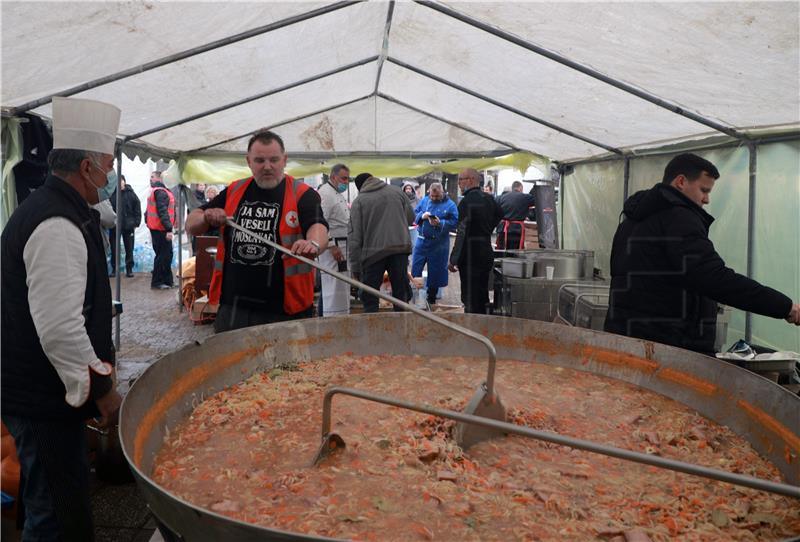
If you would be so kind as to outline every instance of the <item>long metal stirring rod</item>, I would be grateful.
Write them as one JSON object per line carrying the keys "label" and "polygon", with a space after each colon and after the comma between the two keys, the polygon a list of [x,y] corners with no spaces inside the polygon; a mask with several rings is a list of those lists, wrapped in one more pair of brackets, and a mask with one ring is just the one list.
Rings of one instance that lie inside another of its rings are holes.
{"label": "long metal stirring rod", "polygon": [[800,499],[800,487],[729,472],[657,456],[601,444],[586,440],[569,437],[552,432],[538,430],[492,419],[439,408],[345,387],[332,387],[325,393],[323,405],[323,433],[330,433],[331,423],[332,397],[337,394],[347,395],[371,401],[451,419],[461,422],[491,428],[499,431],[536,439],[604,455],[675,471],[717,480],[729,483]]}
{"label": "long metal stirring rod", "polygon": [[[323,434],[330,433],[332,397],[338,393],[452,419],[462,422],[491,428],[510,433],[564,445],[601,454],[717,480],[800,499],[800,488],[770,481],[641,453],[529,428],[478,416],[421,405],[398,399],[382,396],[348,388],[334,387],[326,391],[323,406]],[[432,321],[484,343],[489,351],[489,368],[486,385],[489,398],[493,396],[493,384],[496,361],[496,349],[489,339],[468,329],[392,297],[349,277],[324,268],[317,262],[295,254],[281,245],[238,225],[228,217],[226,224],[284,253],[350,284]]]}
{"label": "long metal stirring rod", "polygon": [[294,254],[288,249],[264,236],[255,233],[235,223],[229,216],[226,221],[227,225],[265,243],[271,247],[303,262],[349,284],[436,323],[480,342],[486,346],[489,356],[486,384],[487,393],[486,397],[489,401],[494,399],[494,378],[496,362],[496,350],[493,344],[487,337],[407,303],[340,273],[325,268],[316,261]]}

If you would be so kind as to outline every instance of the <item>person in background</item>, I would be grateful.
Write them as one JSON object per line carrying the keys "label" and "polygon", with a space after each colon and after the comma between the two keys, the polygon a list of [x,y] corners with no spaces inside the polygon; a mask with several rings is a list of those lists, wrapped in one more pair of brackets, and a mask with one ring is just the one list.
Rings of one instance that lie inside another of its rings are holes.
{"label": "person in background", "polygon": [[[140,201],[134,190],[128,186],[124,174],[120,178],[120,185],[121,207],[119,211],[121,226],[121,241],[124,247],[125,253],[126,277],[133,277],[134,257],[134,233],[141,223],[142,215]],[[111,251],[111,277],[115,274],[117,261],[116,254],[116,227],[110,230],[108,237]],[[116,212],[116,193],[110,198],[111,204]]]}
{"label": "person in background", "polygon": [[503,218],[497,228],[497,239],[496,243],[498,249],[510,249],[519,250],[524,249],[524,222],[530,210],[535,204],[535,199],[532,193],[523,193],[523,183],[519,181],[513,181],[510,192],[502,194],[497,200],[503,211]]}
{"label": "person in background", "polygon": [[[116,213],[110,202],[110,198],[101,201],[91,207],[100,214],[100,232],[104,247],[104,253],[108,254],[111,249],[108,237],[109,228],[113,228],[116,223]],[[113,272],[108,275],[112,277],[116,275]],[[117,176],[115,172],[113,176]]]}
{"label": "person in background", "polygon": [[488,286],[494,260],[491,242],[491,234],[503,216],[503,210],[492,196],[480,190],[480,175],[475,169],[464,169],[459,173],[458,184],[463,196],[458,205],[459,219],[456,238],[448,267],[451,272],[459,272],[461,283],[461,299],[465,306],[464,313],[474,313],[485,314],[489,303]]}
{"label": "person in background", "polygon": [[[349,185],[349,169],[343,164],[337,164],[332,167],[328,181],[321,186],[318,190],[321,200],[322,210],[329,227],[328,249],[321,254],[319,258],[320,264],[329,270],[347,274],[347,236],[349,224],[350,212],[345,195]],[[350,314],[350,285],[327,274],[321,273],[321,316],[332,316]]]}
{"label": "person in background", "polygon": [[433,306],[436,302],[439,289],[448,285],[448,257],[450,232],[455,230],[458,223],[458,211],[454,202],[445,194],[441,183],[435,182],[430,185],[429,195],[423,198],[415,210],[416,215],[415,222],[418,226],[418,236],[413,250],[411,275],[415,278],[421,277],[423,269],[427,264],[427,278],[426,289],[428,305]]}
{"label": "person in background", "polygon": [[205,190],[205,203],[212,201],[219,193],[219,191],[216,186],[212,185],[208,186]]}
{"label": "person in background", "polygon": [[0,244],[2,279],[0,334],[1,401],[2,421],[13,435],[21,468],[21,500],[25,510],[22,540],[93,541],[95,535],[91,515],[86,420],[99,417],[101,427],[113,426],[122,399],[115,388],[113,367],[115,354],[112,338],[112,300],[98,215],[90,206],[108,198],[115,188],[114,151],[121,110],[112,105],[95,101],[55,97],[52,102],[54,145],[48,157],[50,172],[43,186],[35,191],[14,211],[2,233]]}
{"label": "person in background", "polygon": [[[206,198],[206,202],[210,202],[214,199],[219,195],[219,191],[217,187],[213,185],[211,185],[206,188],[205,194]],[[219,236],[220,232],[219,228],[215,227],[209,227],[204,235],[209,236]]]}
{"label": "person in background", "polygon": [[313,311],[315,273],[312,267],[292,257],[284,255],[264,242],[226,225],[229,215],[235,223],[291,250],[293,254],[311,258],[317,257],[327,246],[328,230],[321,206],[319,194],[309,186],[285,174],[284,169],[288,158],[281,137],[270,131],[258,131],[248,142],[247,162],[253,176],[234,182],[208,203],[190,214],[185,228],[191,235],[204,235],[209,228],[220,228],[215,267],[209,292],[209,304],[219,305],[215,322],[215,332],[221,332],[251,326],[310,317]]}
{"label": "person in background", "polygon": [[409,199],[412,209],[416,207],[418,200],[415,187],[412,183],[406,181],[403,185],[403,191]]}
{"label": "person in background", "polygon": [[[408,197],[398,187],[387,184],[374,177],[370,177],[363,182],[358,196],[354,200],[351,207],[348,235],[349,263],[354,278],[375,289],[379,289],[383,279],[384,271],[388,273],[394,297],[404,302],[410,299],[411,294],[408,276],[408,256],[411,252],[411,244],[408,229],[414,222],[414,213]],[[377,312],[379,307],[378,297],[363,291],[362,298],[365,313]],[[395,306],[394,311],[403,310]]]}
{"label": "person in background", "polygon": [[207,203],[207,198],[206,194],[207,188],[204,183],[195,183],[194,195],[197,200],[198,206]]}
{"label": "person in background", "polygon": [[621,214],[622,220],[614,236],[611,255],[611,278],[610,303],[604,327],[605,331],[667,344],[713,356],[716,333],[717,302],[765,316],[785,319],[790,323],[800,326],[800,306],[784,294],[737,273],[725,265],[708,236],[713,217],[702,208],[710,202],[710,194],[720,174],[713,164],[699,156],[687,153],[676,156],[666,166],[662,181],[650,189],[637,192],[628,198]]}
{"label": "person in background", "polygon": [[153,171],[150,177],[151,194],[148,198],[145,216],[146,224],[151,233],[152,244],[155,254],[154,265],[151,282],[151,289],[170,289],[173,285],[173,277],[171,267],[173,253],[172,240],[176,217],[174,196],[171,191],[166,188],[162,181],[162,173],[158,171]]}

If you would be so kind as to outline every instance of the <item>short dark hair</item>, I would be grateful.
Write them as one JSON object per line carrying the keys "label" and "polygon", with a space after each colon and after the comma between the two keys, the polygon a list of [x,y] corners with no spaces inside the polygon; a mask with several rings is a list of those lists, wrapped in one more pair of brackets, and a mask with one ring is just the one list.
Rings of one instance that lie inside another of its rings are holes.
{"label": "short dark hair", "polygon": [[334,165],[331,169],[331,173],[330,174],[331,176],[336,175],[338,176],[341,171],[343,169],[348,171],[349,174],[349,169],[345,164],[343,164],[339,163]]}
{"label": "short dark hair", "polygon": [[81,162],[87,158],[98,164],[100,161],[100,153],[77,149],[52,149],[48,155],[47,160],[48,166],[51,171],[56,171],[66,173],[73,173],[79,170]]}
{"label": "short dark hair", "polygon": [[709,161],[699,156],[689,153],[685,153],[676,156],[669,162],[665,168],[662,184],[670,184],[674,178],[681,174],[685,176],[689,181],[693,181],[700,177],[703,172],[705,172],[714,179],[718,179],[720,175],[716,167]]}
{"label": "short dark hair", "polygon": [[277,141],[280,147],[282,152],[285,152],[284,142],[280,136],[273,132],[268,130],[260,130],[253,135],[250,139],[248,143],[247,149],[249,153],[249,151],[254,143],[254,142],[258,141],[263,144],[267,144],[273,141]]}

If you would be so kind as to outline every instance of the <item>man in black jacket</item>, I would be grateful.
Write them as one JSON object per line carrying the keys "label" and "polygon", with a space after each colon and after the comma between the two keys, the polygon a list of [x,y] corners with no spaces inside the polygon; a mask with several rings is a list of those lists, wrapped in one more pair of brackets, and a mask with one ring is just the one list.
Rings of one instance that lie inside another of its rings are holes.
{"label": "man in black jacket", "polygon": [[497,229],[497,249],[524,249],[524,235],[525,221],[531,208],[535,205],[535,198],[532,193],[533,189],[527,194],[523,192],[524,184],[520,181],[513,181],[510,192],[505,193],[498,197],[497,201],[503,211],[503,217]]}
{"label": "man in black jacket", "polygon": [[[134,260],[133,256],[134,248],[134,231],[140,225],[142,216],[140,201],[133,189],[127,186],[125,177],[123,174],[120,179],[121,210],[116,209],[116,192],[111,198],[111,203],[120,218],[121,226],[121,239],[124,245],[125,253],[126,277],[133,277]],[[109,232],[109,237],[111,252],[111,265],[112,271],[111,276],[115,275],[117,262],[116,251],[116,228],[112,228]]]}
{"label": "man in black jacket", "polygon": [[611,296],[605,331],[651,340],[713,355],[716,327],[717,301],[746,311],[776,318],[781,318],[800,326],[800,306],[783,294],[735,272],[726,266],[707,236],[714,218],[701,208],[709,202],[709,195],[720,173],[712,163],[694,154],[682,154],[672,159],[666,167],[662,182],[648,190],[637,192],[625,202],[622,221],[614,237],[611,258]]}
{"label": "man in black jacket", "polygon": [[492,271],[494,257],[491,242],[491,234],[503,216],[503,210],[491,195],[480,190],[480,175],[475,169],[465,169],[459,173],[458,184],[463,196],[458,205],[459,219],[456,238],[449,262],[448,269],[452,272],[458,271],[461,283],[461,299],[464,304],[465,313],[486,314],[489,300],[488,291],[489,278]]}

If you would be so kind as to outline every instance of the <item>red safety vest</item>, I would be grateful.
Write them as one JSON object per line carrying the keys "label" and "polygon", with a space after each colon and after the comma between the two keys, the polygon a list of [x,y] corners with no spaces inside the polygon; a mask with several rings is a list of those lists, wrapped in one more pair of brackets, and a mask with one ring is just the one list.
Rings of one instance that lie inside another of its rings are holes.
{"label": "red safety vest", "polygon": [[[284,311],[289,315],[301,312],[309,308],[313,304],[314,275],[312,267],[292,257],[282,257],[284,272]],[[301,181],[296,181],[289,175],[284,177],[286,185],[279,226],[280,245],[290,249],[294,242],[303,238],[298,215],[298,201],[310,187]],[[209,291],[209,304],[218,305],[221,297],[225,256],[225,225],[220,227],[216,258]],[[226,216],[234,216],[245,193],[253,178],[237,180],[229,186],[226,197],[225,210]],[[287,215],[293,217],[287,220]]]}
{"label": "red safety vest", "polygon": [[174,196],[171,191],[163,187],[155,187],[148,198],[145,217],[146,217],[146,225],[150,230],[167,231],[158,215],[155,197],[157,191],[162,190],[166,192],[169,198],[168,212],[170,221],[173,227],[175,226],[175,205]]}

